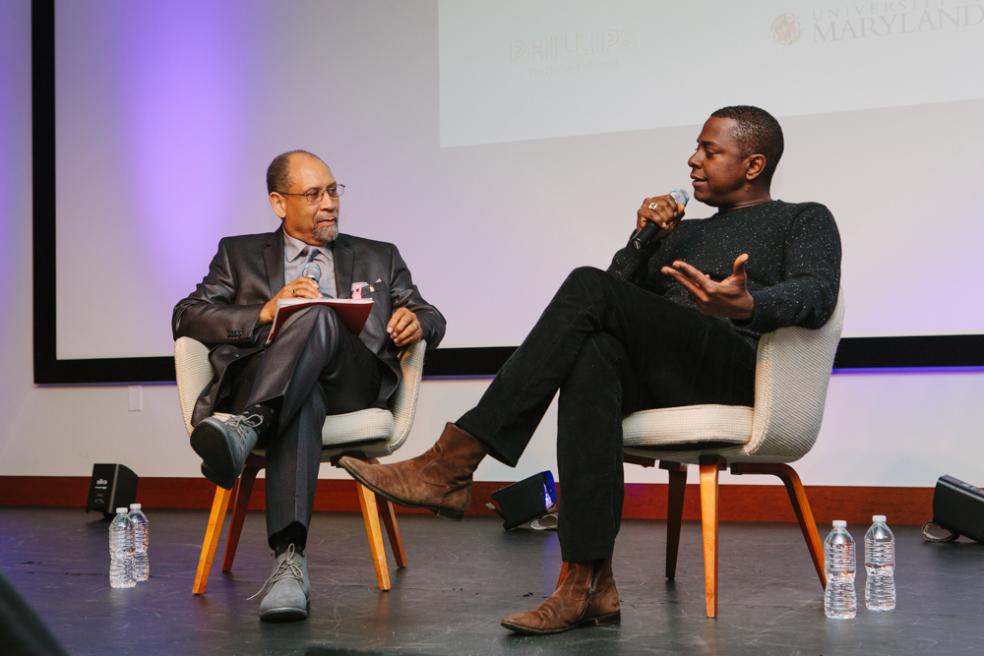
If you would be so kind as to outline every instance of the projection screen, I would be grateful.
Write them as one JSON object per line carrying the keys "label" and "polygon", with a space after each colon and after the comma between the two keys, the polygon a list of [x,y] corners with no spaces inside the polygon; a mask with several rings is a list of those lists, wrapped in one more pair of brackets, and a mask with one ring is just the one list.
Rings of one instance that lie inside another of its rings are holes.
{"label": "projection screen", "polygon": [[[689,3],[554,1],[377,0],[336,2],[56,0],[35,16],[35,89],[36,189],[51,196],[41,206],[37,265],[53,344],[47,361],[96,370],[98,361],[159,363],[171,353],[170,309],[200,281],[221,236],[274,230],[280,225],[267,204],[263,173],[273,155],[301,147],[320,154],[349,189],[342,200],[341,231],[397,243],[425,297],[443,310],[449,322],[444,347],[471,351],[518,344],[569,269],[582,264],[604,267],[630,234],[640,199],[687,184],[687,160],[706,115],[724,104],[755,104],[774,112],[784,127],[787,148],[774,183],[774,198],[825,202],[839,222],[844,248],[843,282],[848,306],[845,338],[889,338],[904,351],[923,339],[973,346],[957,364],[976,364],[984,331],[984,305],[966,297],[984,238],[980,116],[984,115],[984,0],[906,0],[864,3],[705,0]],[[51,127],[45,133],[44,29],[49,29]],[[686,216],[707,218],[714,210],[693,202]]]}

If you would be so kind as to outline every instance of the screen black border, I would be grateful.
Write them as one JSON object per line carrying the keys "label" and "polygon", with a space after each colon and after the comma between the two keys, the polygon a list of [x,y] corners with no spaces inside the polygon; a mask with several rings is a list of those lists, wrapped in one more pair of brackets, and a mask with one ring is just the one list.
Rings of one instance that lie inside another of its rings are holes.
{"label": "screen black border", "polygon": [[[58,359],[56,328],[56,258],[50,257],[56,229],[55,126],[55,0],[32,0],[33,255],[34,329],[34,380],[36,384],[101,384],[175,381],[173,357]],[[910,369],[984,366],[984,335],[946,335],[938,336],[845,338],[841,340],[834,365],[835,369]],[[440,348],[427,355],[424,375],[447,377],[477,377],[494,375],[515,347],[480,347],[476,348]]]}

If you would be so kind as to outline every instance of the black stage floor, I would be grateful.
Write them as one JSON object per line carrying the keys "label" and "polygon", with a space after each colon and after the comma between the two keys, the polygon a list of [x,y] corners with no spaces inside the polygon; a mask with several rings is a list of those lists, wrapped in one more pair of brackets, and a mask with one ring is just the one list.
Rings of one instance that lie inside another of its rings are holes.
{"label": "black stage floor", "polygon": [[[914,527],[898,528],[898,609],[891,613],[871,613],[863,610],[863,572],[857,578],[861,609],[855,621],[828,621],[823,614],[822,593],[796,525],[722,524],[721,532],[719,616],[714,621],[704,617],[703,580],[698,524],[685,523],[676,582],[668,583],[662,577],[665,539],[663,522],[625,521],[615,555],[615,574],[622,601],[621,625],[585,628],[554,636],[517,638],[497,624],[505,613],[532,607],[552,589],[560,558],[556,534],[502,531],[498,521],[472,518],[458,524],[422,516],[400,517],[410,566],[393,575],[393,591],[379,593],[359,515],[318,514],[314,519],[309,556],[313,589],[311,618],[305,622],[277,625],[257,621],[257,600],[245,600],[263,583],[273,561],[265,548],[263,514],[250,513],[232,575],[219,574],[218,557],[205,596],[192,597],[191,586],[207,513],[148,510],[152,526],[151,580],[132,590],[111,590],[108,585],[107,525],[80,511],[0,508],[0,570],[46,621],[71,654],[559,654],[819,654],[832,655],[979,654],[984,652],[984,546],[968,543],[925,545]],[[864,529],[855,526],[852,532],[859,541]]]}

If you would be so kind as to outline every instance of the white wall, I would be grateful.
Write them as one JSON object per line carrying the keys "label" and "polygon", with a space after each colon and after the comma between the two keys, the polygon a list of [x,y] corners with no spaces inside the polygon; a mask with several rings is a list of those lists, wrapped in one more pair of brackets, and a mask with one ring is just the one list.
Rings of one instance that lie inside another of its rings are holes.
{"label": "white wall", "polygon": [[[144,411],[129,413],[127,386],[34,387],[32,365],[30,31],[30,0],[6,0],[0,4],[0,297],[6,316],[0,348],[0,475],[89,475],[93,461],[123,461],[141,476],[198,476],[198,462],[185,441],[174,385],[144,386]],[[860,374],[835,376],[831,384],[824,427],[816,448],[797,467],[806,484],[826,485],[932,486],[937,476],[945,472],[972,482],[983,482],[979,463],[984,460],[984,441],[981,436],[984,372],[952,373]],[[403,452],[412,456],[427,447],[447,419],[454,419],[478,398],[487,381],[429,381],[423,387],[415,430]],[[489,460],[479,468],[479,480],[513,480],[547,468],[556,471],[552,441],[555,416],[551,410],[518,469],[512,470]],[[626,480],[633,482],[665,482],[664,474],[629,466]],[[324,467],[322,476],[339,477],[339,471]]]}

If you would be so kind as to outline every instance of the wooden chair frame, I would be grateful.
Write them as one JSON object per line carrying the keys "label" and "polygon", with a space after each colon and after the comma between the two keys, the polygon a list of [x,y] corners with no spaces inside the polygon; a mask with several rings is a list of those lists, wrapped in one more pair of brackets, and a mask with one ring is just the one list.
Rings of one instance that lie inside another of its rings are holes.
{"label": "wooden chair frame", "polygon": [[[330,461],[347,452],[375,463],[377,456],[390,455],[405,442],[412,426],[421,380],[426,342],[422,340],[400,354],[403,380],[391,399],[392,429],[387,439],[367,444],[363,440],[376,438],[359,430],[379,430],[380,410],[371,409],[337,416],[334,423],[335,433],[323,432],[322,462]],[[193,585],[193,594],[204,594],[226,516],[232,504],[232,518],[222,568],[223,573],[231,571],[255,480],[259,471],[267,465],[263,452],[254,452],[248,456],[243,472],[232,490],[216,487]],[[400,535],[393,505],[355,482],[379,588],[384,591],[392,588],[382,533],[384,525],[397,566],[402,569],[407,566],[407,559]],[[187,337],[175,340],[175,363],[179,400],[186,430],[190,436],[193,429],[190,422],[199,392],[213,376],[207,345]],[[363,417],[362,413],[376,413],[375,419]]]}
{"label": "wooden chair frame", "polygon": [[[217,485],[203,541],[193,587],[193,594],[200,595],[205,591],[225,519],[231,502],[231,520],[222,565],[222,573],[231,572],[254,483],[259,471],[266,466],[266,458],[256,454],[250,454],[242,474],[231,491]],[[379,589],[386,592],[392,588],[380,521],[385,528],[397,567],[401,569],[406,567],[408,563],[400,534],[393,504],[372,492],[361,484],[354,482],[359,499],[363,518]],[[376,458],[369,458],[369,462],[375,462]]]}
{"label": "wooden chair frame", "polygon": [[[826,586],[822,543],[805,490],[795,470],[787,464],[735,462],[729,465],[721,456],[707,455],[699,458],[699,483],[701,506],[701,522],[705,584],[705,605],[707,617],[714,618],[717,614],[718,582],[719,470],[729,469],[735,475],[752,474],[775,475],[781,479],[785,487],[822,588]],[[669,472],[667,515],[667,538],[665,576],[668,581],[675,578],[687,477],[687,464],[669,461],[660,461],[659,467]],[[643,466],[654,466],[657,460],[627,454],[624,461]]]}

